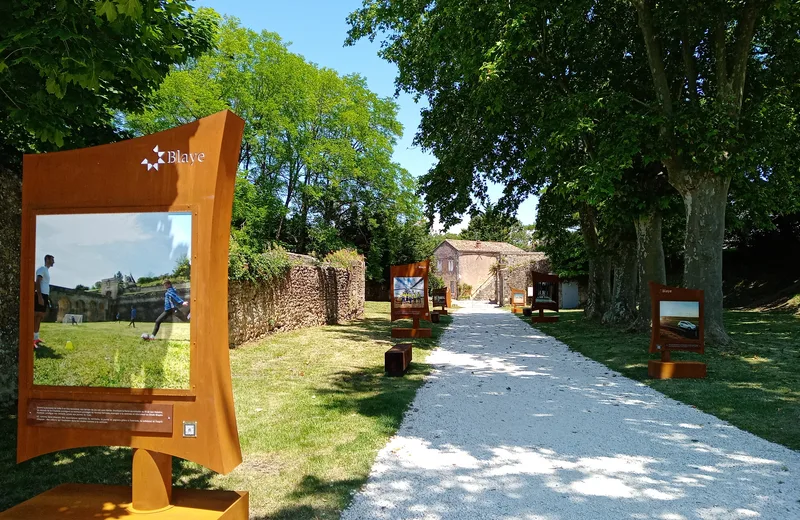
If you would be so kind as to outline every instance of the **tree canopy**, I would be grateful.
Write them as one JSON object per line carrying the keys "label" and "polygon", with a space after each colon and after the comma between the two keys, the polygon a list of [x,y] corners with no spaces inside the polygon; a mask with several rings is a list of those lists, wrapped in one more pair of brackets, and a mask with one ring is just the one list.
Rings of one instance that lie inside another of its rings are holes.
{"label": "tree canopy", "polygon": [[[728,341],[722,322],[721,266],[726,207],[735,207],[736,221],[769,225],[770,215],[796,208],[798,161],[786,154],[798,132],[798,67],[800,8],[796,2],[717,0],[700,5],[693,2],[546,0],[510,3],[493,0],[477,3],[448,0],[365,0],[362,8],[350,15],[349,44],[361,38],[382,38],[381,57],[398,65],[397,88],[429,101],[415,140],[440,160],[422,180],[429,214],[442,213],[444,222],[451,223],[485,197],[487,180],[506,186],[500,205],[511,208],[528,194],[548,192],[549,214],[538,231],[555,230],[549,223],[566,221],[564,215],[577,214],[588,265],[590,303],[587,314],[599,317],[610,303],[611,263],[627,256],[618,252],[631,249],[627,236],[636,237],[640,280],[663,278],[664,269],[652,257],[663,257],[661,215],[682,198],[684,209],[683,284],[705,290],[707,338],[722,344]],[[768,197],[776,189],[782,196]]]}
{"label": "tree canopy", "polygon": [[58,148],[86,146],[114,140],[116,135],[114,117],[117,111],[139,111],[148,94],[159,85],[172,64],[180,63],[210,48],[218,17],[210,10],[193,11],[187,0],[140,0],[132,1],[104,0],[6,0],[0,3],[0,148],[3,166],[15,169],[21,162],[21,153],[53,150]]}
{"label": "tree canopy", "polygon": [[426,228],[414,178],[390,158],[402,128],[397,119],[397,103],[369,91],[362,76],[341,74],[317,66],[292,53],[277,34],[246,29],[234,18],[224,19],[213,50],[174,68],[160,87],[149,99],[147,111],[125,114],[124,127],[136,134],[149,133],[182,124],[229,107],[246,120],[233,214],[234,237],[241,245],[259,251],[276,244],[298,253],[313,253],[321,257],[332,251],[350,246],[366,256],[368,279],[383,280],[389,264],[420,260],[429,254]]}

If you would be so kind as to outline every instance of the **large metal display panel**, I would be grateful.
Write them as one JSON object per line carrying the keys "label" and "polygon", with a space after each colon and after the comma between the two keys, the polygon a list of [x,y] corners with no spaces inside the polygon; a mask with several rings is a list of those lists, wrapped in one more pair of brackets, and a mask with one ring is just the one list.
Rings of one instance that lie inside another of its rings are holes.
{"label": "large metal display panel", "polygon": [[652,322],[651,344],[649,349],[651,353],[673,350],[683,350],[704,353],[704,295],[702,290],[686,289],[661,285],[650,282]]}
{"label": "large metal display panel", "polygon": [[[128,446],[152,453],[188,459],[225,474],[242,462],[231,388],[227,320],[228,246],[233,195],[244,121],[227,110],[171,130],[122,142],[78,150],[25,156],[23,166],[22,236],[20,291],[20,355],[17,460],[21,462],[48,452],[87,446]],[[49,305],[39,306],[45,275],[49,276]],[[38,323],[40,344],[33,348],[34,330]]]}
{"label": "large metal display panel", "polygon": [[430,314],[428,298],[428,284],[429,260],[411,264],[390,266],[391,316],[392,321],[405,318],[430,319]]}

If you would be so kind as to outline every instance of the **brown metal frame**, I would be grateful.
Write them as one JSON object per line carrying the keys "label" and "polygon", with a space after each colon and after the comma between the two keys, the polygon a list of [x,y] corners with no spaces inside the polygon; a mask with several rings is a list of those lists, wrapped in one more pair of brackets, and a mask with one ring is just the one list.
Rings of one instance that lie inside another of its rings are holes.
{"label": "brown metal frame", "polygon": [[[510,295],[509,297],[512,308],[512,312],[516,313],[521,311],[521,309],[525,306],[525,302],[527,297],[526,291],[523,289],[510,288]],[[516,294],[522,294],[522,303],[520,304],[515,303],[514,298]]]}
{"label": "brown metal frame", "polygon": [[[443,307],[441,310],[446,312],[447,308],[452,306],[450,290],[447,286],[442,288],[432,290],[433,307],[435,311],[437,306]],[[438,296],[444,298],[444,304],[436,304],[436,297]]]}
{"label": "brown metal frame", "polygon": [[[651,281],[649,282],[651,301],[651,315],[652,323],[649,353],[667,353],[671,351],[690,351],[704,354],[704,294],[702,290],[678,288],[661,285]],[[661,301],[697,301],[699,305],[699,328],[698,339],[687,338],[683,341],[666,343],[660,333],[660,305]]]}
{"label": "brown metal frame", "polygon": [[[242,461],[232,395],[228,340],[227,297],[228,267],[228,246],[233,195],[244,121],[229,111],[224,111],[186,125],[163,132],[108,145],[69,151],[25,156],[23,163],[22,241],[20,284],[19,414],[17,444],[18,463],[48,452],[87,446],[127,446],[157,454],[172,455],[191,460],[220,473],[228,473]],[[189,390],[38,386],[33,384],[33,291],[36,215],[175,211],[192,212],[191,333],[190,384]],[[63,428],[37,425],[25,419],[31,399],[78,401],[172,404],[174,412],[172,433],[155,433],[100,429]],[[204,162],[160,164],[159,170],[148,170],[141,160],[155,157],[153,149],[157,144],[161,150],[204,153]],[[197,438],[183,438],[183,421],[197,422]]]}

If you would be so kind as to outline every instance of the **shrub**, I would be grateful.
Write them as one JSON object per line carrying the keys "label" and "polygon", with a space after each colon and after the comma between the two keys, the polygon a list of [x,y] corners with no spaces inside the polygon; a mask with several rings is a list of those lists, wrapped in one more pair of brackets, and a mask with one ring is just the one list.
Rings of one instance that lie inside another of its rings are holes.
{"label": "shrub", "polygon": [[347,269],[351,267],[355,263],[359,263],[364,262],[364,257],[355,250],[344,248],[330,253],[323,258],[322,261],[332,266]]}
{"label": "shrub", "polygon": [[472,290],[472,286],[466,283],[458,284],[458,289],[459,293],[458,295],[459,299],[467,299],[471,297]]}
{"label": "shrub", "polygon": [[232,236],[229,245],[229,279],[233,280],[266,281],[273,281],[281,278],[286,275],[292,265],[285,249],[278,247],[271,248],[261,252],[254,252],[248,247],[242,244]]}

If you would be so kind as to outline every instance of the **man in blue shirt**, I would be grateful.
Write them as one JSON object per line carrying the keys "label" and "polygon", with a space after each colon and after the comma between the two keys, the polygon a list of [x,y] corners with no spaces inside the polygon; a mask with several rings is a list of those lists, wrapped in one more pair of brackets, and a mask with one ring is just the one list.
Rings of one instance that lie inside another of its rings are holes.
{"label": "man in blue shirt", "polygon": [[165,289],[164,304],[164,310],[156,320],[153,332],[146,339],[153,340],[159,331],[161,323],[171,316],[174,316],[187,323],[188,319],[180,309],[181,306],[185,307],[190,305],[182,299],[172,285],[171,280],[164,280],[163,283]]}
{"label": "man in blue shirt", "polygon": [[131,327],[135,328],[135,322],[137,314],[137,311],[135,307],[132,307],[130,313],[130,318],[129,327]]}

